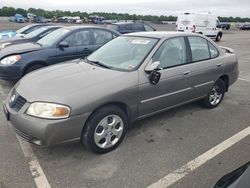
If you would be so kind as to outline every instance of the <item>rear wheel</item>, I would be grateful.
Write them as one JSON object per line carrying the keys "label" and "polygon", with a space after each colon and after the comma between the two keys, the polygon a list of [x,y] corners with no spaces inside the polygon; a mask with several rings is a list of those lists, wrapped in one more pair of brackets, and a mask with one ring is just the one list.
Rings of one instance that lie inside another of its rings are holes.
{"label": "rear wheel", "polygon": [[214,85],[210,91],[208,95],[205,99],[203,99],[202,103],[204,107],[209,108],[209,109],[216,108],[222,101],[223,100],[226,89],[225,84],[223,80],[219,79]]}
{"label": "rear wheel", "polygon": [[121,109],[115,106],[111,105],[102,108],[96,111],[90,118],[87,122],[85,126],[86,126],[82,135],[82,142],[84,146],[88,149],[96,153],[103,154],[111,151],[118,147],[118,146],[122,141],[126,133],[127,127],[128,127],[128,123],[126,115]]}
{"label": "rear wheel", "polygon": [[33,71],[41,68],[45,66],[40,64],[36,64],[34,65],[33,65],[29,67],[25,70],[25,74],[27,74]]}

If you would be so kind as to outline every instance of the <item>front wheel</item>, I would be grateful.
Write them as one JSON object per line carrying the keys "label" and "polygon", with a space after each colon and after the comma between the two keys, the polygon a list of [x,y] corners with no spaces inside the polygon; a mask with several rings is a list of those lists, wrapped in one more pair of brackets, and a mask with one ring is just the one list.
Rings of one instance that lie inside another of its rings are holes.
{"label": "front wheel", "polygon": [[100,109],[95,112],[94,113],[87,122],[85,126],[86,126],[83,132],[82,137],[82,142],[85,146],[88,149],[96,153],[103,154],[111,151],[118,147],[118,146],[122,141],[126,133],[127,127],[128,127],[128,123],[126,115],[121,109],[115,106],[111,105],[112,106],[107,106]]}
{"label": "front wheel", "polygon": [[203,106],[210,109],[215,108],[221,103],[224,97],[225,91],[226,91],[225,87],[225,83],[220,78],[214,85],[210,91],[208,95],[202,102]]}

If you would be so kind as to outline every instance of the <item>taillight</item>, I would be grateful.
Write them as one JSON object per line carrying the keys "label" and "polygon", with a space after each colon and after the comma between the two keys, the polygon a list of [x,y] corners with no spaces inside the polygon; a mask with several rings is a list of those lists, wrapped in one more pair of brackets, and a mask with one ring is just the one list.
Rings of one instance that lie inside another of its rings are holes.
{"label": "taillight", "polygon": [[195,33],[196,31],[196,27],[197,26],[193,25],[192,32]]}

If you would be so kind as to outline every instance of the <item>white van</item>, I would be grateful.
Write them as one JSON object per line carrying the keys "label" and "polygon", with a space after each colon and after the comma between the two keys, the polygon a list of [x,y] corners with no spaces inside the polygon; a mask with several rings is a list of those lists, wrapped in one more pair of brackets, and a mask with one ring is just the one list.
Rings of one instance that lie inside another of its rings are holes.
{"label": "white van", "polygon": [[176,30],[179,32],[188,32],[199,33],[209,37],[216,40],[216,41],[220,41],[222,37],[222,30],[220,27],[220,25],[219,20],[217,16],[213,15],[209,12],[202,12],[198,13],[183,13],[178,16],[176,24]]}

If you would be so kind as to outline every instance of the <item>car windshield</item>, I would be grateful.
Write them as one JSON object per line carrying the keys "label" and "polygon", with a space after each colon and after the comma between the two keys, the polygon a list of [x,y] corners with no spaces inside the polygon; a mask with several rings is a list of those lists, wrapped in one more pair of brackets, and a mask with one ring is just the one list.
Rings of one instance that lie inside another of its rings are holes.
{"label": "car windshield", "polygon": [[61,29],[56,30],[47,35],[38,41],[37,42],[38,44],[44,46],[42,47],[47,47],[51,46],[57,42],[57,41],[68,33],[70,32],[70,30],[65,28],[61,28]]}
{"label": "car windshield", "polygon": [[98,64],[101,64],[107,67],[116,69],[121,70],[132,70],[136,68],[145,58],[152,49],[157,42],[158,40],[153,38],[135,37],[126,36],[122,36],[113,40],[106,44],[95,52],[88,56],[87,60],[93,62],[98,62]]}
{"label": "car windshield", "polygon": [[41,28],[40,28],[29,33],[25,35],[24,34],[24,38],[31,38],[35,37],[39,35],[48,29],[44,27],[43,27]]}
{"label": "car windshield", "polygon": [[16,31],[16,33],[23,33],[23,32],[31,27],[31,25],[26,25],[28,26],[23,27]]}

